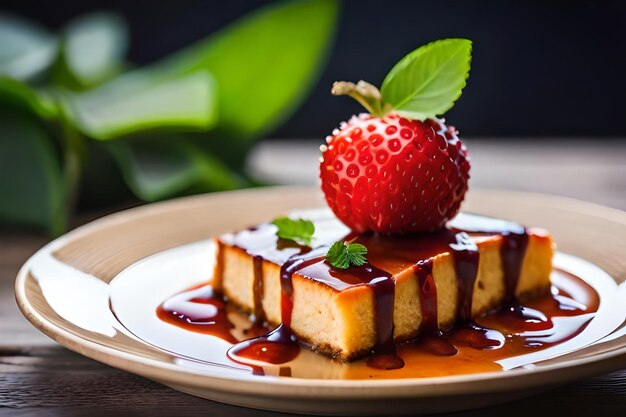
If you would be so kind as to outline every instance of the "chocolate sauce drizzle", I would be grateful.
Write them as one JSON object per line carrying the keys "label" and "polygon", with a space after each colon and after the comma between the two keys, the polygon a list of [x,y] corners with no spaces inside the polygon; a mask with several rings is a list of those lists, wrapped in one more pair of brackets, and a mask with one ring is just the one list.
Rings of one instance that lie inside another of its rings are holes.
{"label": "chocolate sauce drizzle", "polygon": [[372,350],[372,354],[368,359],[368,366],[380,369],[397,369],[404,366],[404,361],[397,355],[394,340],[394,323],[393,319],[395,300],[395,282],[392,278],[391,274],[368,263],[362,266],[352,268],[350,274],[356,276],[362,282],[369,286],[373,293],[374,302],[376,337],[376,342]]}
{"label": "chocolate sauce drizzle", "polygon": [[420,326],[420,333],[434,335],[439,333],[438,320],[437,293],[437,289],[433,274],[433,263],[432,259],[418,261],[414,267],[414,273],[418,280],[420,302],[422,318]]}
{"label": "chocolate sauce drizzle", "polygon": [[[291,320],[293,309],[293,274],[298,273],[324,283],[338,290],[357,285],[367,285],[373,292],[375,311],[376,343],[367,362],[368,366],[380,369],[396,369],[404,366],[403,360],[397,355],[394,340],[394,314],[395,284],[392,275],[411,264],[418,284],[422,319],[417,346],[439,355],[454,355],[457,350],[454,344],[464,344],[480,349],[490,349],[505,343],[500,332],[484,328],[472,322],[472,300],[477,277],[480,256],[477,246],[470,235],[503,235],[501,250],[507,301],[514,300],[528,241],[527,230],[516,224],[498,220],[497,226],[474,228],[451,227],[435,233],[404,237],[389,237],[370,235],[350,235],[350,239],[368,246],[368,264],[339,271],[324,261],[330,243],[338,239],[334,237],[315,249],[281,243],[267,225],[225,237],[226,242],[247,252],[252,256],[254,277],[253,288],[255,325],[260,326],[267,320],[263,307],[263,260],[268,259],[282,264],[280,272],[281,294],[281,324],[273,330],[260,336],[237,343],[227,353],[232,360],[244,363],[249,360],[279,364],[293,360],[299,353],[298,339],[291,328]],[[450,338],[441,331],[438,321],[437,284],[433,276],[433,257],[446,251],[452,255],[457,279],[458,317],[461,323]],[[223,260],[218,260],[217,273],[221,272]],[[165,320],[165,314],[161,311],[158,316]]]}
{"label": "chocolate sauce drizzle", "polygon": [[264,287],[263,278],[263,257],[259,255],[252,255],[253,265],[253,295],[254,309],[253,314],[254,324],[261,325],[266,321],[265,312],[262,302],[263,300]]}
{"label": "chocolate sauce drizzle", "polygon": [[456,275],[459,302],[457,304],[459,308],[459,317],[461,321],[467,321],[471,319],[472,303],[473,293],[478,271],[479,257],[478,247],[472,239],[466,233],[462,232],[455,235],[456,243],[449,244],[454,260]]}
{"label": "chocolate sauce drizzle", "polygon": [[[235,344],[228,352],[228,356],[235,361],[246,363],[245,359],[253,360],[275,364],[279,364],[291,361],[298,355],[300,348],[298,341],[291,328],[291,320],[293,308],[293,283],[292,278],[294,273],[314,263],[319,262],[326,255],[327,247],[321,247],[314,250],[303,245],[298,254],[291,256],[281,267],[280,273],[281,287],[281,316],[282,322],[277,328],[266,334]],[[259,286],[256,283],[259,278],[255,277],[255,287]]]}
{"label": "chocolate sauce drizzle", "polygon": [[[421,339],[421,346],[430,352],[442,356],[456,355],[457,349],[445,339],[441,338],[443,334],[439,326],[437,302],[437,285],[433,277],[433,259],[419,260],[413,267],[414,273],[418,281],[422,320],[420,328]],[[455,241],[448,244],[449,250],[453,258],[457,282],[458,312],[457,316],[463,325],[467,325],[471,320],[473,292],[478,272],[479,256],[478,247],[468,234],[464,232],[456,232],[453,237]]]}
{"label": "chocolate sauce drizzle", "polygon": [[505,297],[508,302],[513,302],[515,298],[529,237],[528,230],[524,227],[515,223],[503,220],[479,216],[465,215],[475,221],[466,224],[462,222],[461,226],[456,226],[453,230],[461,231],[475,235],[491,235],[498,234],[502,236],[503,240],[500,249],[505,285]]}
{"label": "chocolate sauce drizzle", "polygon": [[328,248],[326,247],[320,247],[314,250],[307,247],[303,247],[300,253],[289,258],[281,267],[280,273],[281,293],[281,315],[282,323],[290,328],[293,309],[293,275],[304,268],[315,263],[323,261]]}
{"label": "chocolate sauce drizzle", "polygon": [[528,234],[525,228],[523,231],[507,231],[503,236],[503,241],[500,249],[504,275],[505,287],[505,293],[506,301],[513,302],[515,299],[518,283],[520,278],[521,270],[528,243]]}

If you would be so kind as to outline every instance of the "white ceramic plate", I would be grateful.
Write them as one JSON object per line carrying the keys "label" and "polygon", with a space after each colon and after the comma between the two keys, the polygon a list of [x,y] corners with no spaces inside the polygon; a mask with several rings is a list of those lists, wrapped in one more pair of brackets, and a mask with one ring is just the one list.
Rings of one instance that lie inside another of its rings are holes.
{"label": "white ceramic plate", "polygon": [[228,361],[223,354],[228,345],[218,339],[206,344],[207,336],[191,333],[159,321],[154,314],[156,307],[167,297],[194,284],[208,280],[211,269],[211,236],[265,221],[292,209],[323,206],[317,190],[310,188],[270,188],[200,196],[145,206],[103,218],[59,238],[36,253],[22,268],[16,282],[17,302],[27,318],[37,327],[66,347],[102,362],[156,380],[185,392],[219,401],[251,407],[287,412],[355,415],[442,412],[479,407],[525,396],[561,384],[626,366],[626,287],[622,282],[626,276],[626,213],[569,199],[539,195],[491,191],[472,191],[463,210],[510,219],[529,225],[545,227],[552,232],[562,253],[555,258],[555,265],[581,276],[601,295],[601,305],[596,316],[582,333],[560,346],[558,354],[547,349],[524,359],[523,366],[504,371],[444,377],[382,380],[343,380],[334,378],[332,365],[319,377],[254,376],[247,367]]}

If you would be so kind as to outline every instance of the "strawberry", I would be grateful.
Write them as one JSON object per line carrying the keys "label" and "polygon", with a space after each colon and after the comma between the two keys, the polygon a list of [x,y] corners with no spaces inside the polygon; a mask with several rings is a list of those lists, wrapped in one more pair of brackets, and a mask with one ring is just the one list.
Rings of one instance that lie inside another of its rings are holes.
{"label": "strawberry", "polygon": [[357,84],[342,82],[333,85],[333,95],[347,94],[361,102],[373,114],[360,114],[341,124],[321,147],[320,174],[321,186],[328,204],[337,217],[354,231],[360,233],[369,231],[392,234],[432,231],[442,228],[446,222],[457,214],[468,187],[470,164],[466,148],[457,136],[458,132],[451,126],[446,126],[444,120],[431,117],[420,121],[404,117],[382,101],[380,93],[376,87],[362,81]]}

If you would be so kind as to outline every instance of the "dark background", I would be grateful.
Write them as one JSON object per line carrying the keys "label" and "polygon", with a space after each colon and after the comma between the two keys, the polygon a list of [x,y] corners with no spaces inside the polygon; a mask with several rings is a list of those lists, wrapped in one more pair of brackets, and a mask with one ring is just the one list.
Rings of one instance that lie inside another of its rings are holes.
{"label": "dark background", "polygon": [[[365,79],[378,85],[395,62],[414,48],[431,40],[447,37],[466,37],[474,41],[474,59],[469,83],[460,101],[447,115],[448,121],[460,128],[462,134],[470,136],[623,136],[626,131],[626,1],[531,1],[515,2],[457,1],[345,0],[337,40],[331,59],[316,88],[304,105],[289,122],[271,136],[278,137],[323,137],[339,122],[360,109],[348,99],[331,97],[329,91],[332,81]],[[0,8],[35,20],[52,30],[59,29],[68,19],[87,11],[106,9],[119,11],[129,20],[131,29],[131,60],[138,63],[148,63],[209,34],[242,14],[269,2],[260,0],[216,1],[157,1],[135,0],[84,1],[80,2],[2,0]]]}

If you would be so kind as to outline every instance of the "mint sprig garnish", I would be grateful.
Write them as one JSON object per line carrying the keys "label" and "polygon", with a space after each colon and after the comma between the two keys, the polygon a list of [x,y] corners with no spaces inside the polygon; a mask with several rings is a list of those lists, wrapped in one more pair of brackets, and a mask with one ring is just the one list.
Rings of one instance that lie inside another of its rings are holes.
{"label": "mint sprig garnish", "polygon": [[333,267],[341,269],[346,269],[352,266],[362,266],[367,262],[366,255],[368,251],[364,245],[356,243],[351,243],[349,244],[343,241],[336,241],[329,249],[326,255],[326,259]]}
{"label": "mint sprig garnish", "polygon": [[382,116],[392,111],[410,119],[423,120],[443,114],[452,107],[461,94],[469,74],[471,58],[472,42],[466,39],[443,39],[425,45],[411,52],[397,63],[387,75],[380,90],[366,82],[360,81],[356,84],[348,82],[338,82],[333,85],[332,94],[337,95],[349,95],[361,103],[372,115]]}
{"label": "mint sprig garnish", "polygon": [[272,224],[278,228],[276,233],[279,238],[290,240],[306,245],[310,245],[315,231],[315,227],[312,221],[301,219],[292,219],[288,217],[280,217],[273,220]]}

